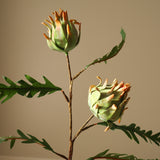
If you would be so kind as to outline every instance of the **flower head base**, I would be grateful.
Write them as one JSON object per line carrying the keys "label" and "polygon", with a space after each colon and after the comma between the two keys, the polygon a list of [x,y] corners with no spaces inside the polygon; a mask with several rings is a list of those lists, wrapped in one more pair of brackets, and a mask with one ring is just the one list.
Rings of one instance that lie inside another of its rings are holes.
{"label": "flower head base", "polygon": [[115,79],[110,86],[108,83],[108,81],[107,79],[103,85],[102,86],[102,81],[100,77],[96,77],[100,80],[100,83],[96,86],[94,85],[90,86],[89,91],[88,102],[90,109],[95,116],[103,121],[107,122],[109,121],[113,122],[119,119],[120,120],[124,111],[128,108],[125,108],[125,107],[128,102],[130,98],[129,97],[127,98],[128,91],[130,90],[130,84],[126,83],[125,85],[124,82],[120,82],[118,85],[118,81]]}
{"label": "flower head base", "polygon": [[[71,50],[78,45],[80,38],[81,27],[81,23],[80,23],[75,20],[69,20],[68,17],[67,11],[64,11],[60,9],[60,13],[57,13],[56,11],[52,13],[55,17],[55,22],[51,16],[49,16],[49,20],[46,20],[47,23],[43,22],[41,23],[44,25],[48,28],[48,37],[44,32],[44,36],[47,40],[47,43],[50,49],[59,51],[67,53]],[[77,31],[76,25],[78,25],[78,29]]]}

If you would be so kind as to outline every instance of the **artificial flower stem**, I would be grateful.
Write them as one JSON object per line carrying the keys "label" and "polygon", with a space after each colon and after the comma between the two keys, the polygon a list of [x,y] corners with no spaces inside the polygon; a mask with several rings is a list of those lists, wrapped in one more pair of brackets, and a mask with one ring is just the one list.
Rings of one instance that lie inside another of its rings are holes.
{"label": "artificial flower stem", "polygon": [[70,62],[68,53],[66,53],[67,62],[69,77],[69,100],[68,104],[69,112],[69,153],[68,160],[72,160],[73,152],[73,148],[72,133],[72,129],[73,131],[72,126],[72,93],[73,83],[71,71]]}
{"label": "artificial flower stem", "polygon": [[83,130],[84,128],[90,121],[94,116],[95,115],[91,115],[88,119],[82,126],[77,133],[73,139],[73,143],[80,134]]}
{"label": "artificial flower stem", "polygon": [[66,101],[69,102],[69,99],[65,92],[62,90],[61,89],[62,94],[63,94]]}
{"label": "artificial flower stem", "polygon": [[85,68],[83,69],[73,77],[73,80],[79,77],[80,74],[84,72],[87,68]]}

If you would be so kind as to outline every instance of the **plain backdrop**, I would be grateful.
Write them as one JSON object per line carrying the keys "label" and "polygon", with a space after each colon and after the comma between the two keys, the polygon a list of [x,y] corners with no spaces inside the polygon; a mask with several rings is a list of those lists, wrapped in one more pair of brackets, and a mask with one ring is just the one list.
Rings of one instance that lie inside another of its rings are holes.
{"label": "plain backdrop", "polygon": [[[32,76],[39,81],[43,82],[42,76],[45,76],[56,85],[64,89],[68,95],[68,73],[67,69],[66,58],[64,54],[49,49],[43,36],[43,33],[47,33],[47,29],[41,24],[52,12],[61,8],[68,11],[70,19],[75,19],[82,23],[82,30],[81,39],[79,45],[70,52],[70,58],[73,76],[95,59],[102,56],[112,49],[114,45],[118,44],[121,40],[120,30],[123,28],[127,35],[125,44],[120,53],[106,64],[102,63],[91,67],[78,78],[74,81],[73,100],[73,127],[75,133],[91,114],[87,103],[88,91],[89,86],[98,83],[96,77],[98,74],[104,81],[107,77],[111,83],[115,77],[120,81],[129,82],[132,87],[129,96],[132,98],[128,104],[128,109],[123,116],[121,124],[126,124],[135,123],[143,129],[158,132],[160,128],[160,119],[159,115],[160,111],[159,100],[160,92],[160,66],[159,62],[160,58],[160,0],[68,0],[0,0],[0,83],[6,83],[1,76],[6,76],[16,82],[21,79],[25,79],[24,74]],[[44,137],[56,151],[61,153],[68,154],[68,109],[67,104],[61,92],[56,93],[40,98],[35,97],[31,99],[17,95],[5,103],[0,105],[0,136],[17,135],[16,130],[20,129],[24,132],[35,136],[40,139]],[[99,126],[92,128],[81,134],[74,146],[74,160],[84,160],[106,149],[110,149],[110,152],[133,154],[140,158],[160,158],[160,152],[159,147],[154,144],[146,143],[140,137],[140,145],[137,144],[120,131],[109,131],[104,134],[104,127]],[[0,155],[23,157],[57,158],[58,157],[35,144],[31,145],[24,145],[17,141],[13,150],[9,150],[9,142],[0,144]],[[99,122],[95,117],[90,123]]]}

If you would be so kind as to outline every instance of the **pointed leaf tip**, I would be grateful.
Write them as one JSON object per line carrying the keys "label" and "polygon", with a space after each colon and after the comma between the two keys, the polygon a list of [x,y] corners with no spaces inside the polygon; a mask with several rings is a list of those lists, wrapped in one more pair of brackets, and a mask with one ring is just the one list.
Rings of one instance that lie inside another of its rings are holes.
{"label": "pointed leaf tip", "polygon": [[12,139],[10,142],[10,149],[12,149],[14,147],[16,139]]}
{"label": "pointed leaf tip", "polygon": [[122,40],[124,40],[125,42],[126,34],[125,32],[122,27],[121,32]]}
{"label": "pointed leaf tip", "polygon": [[85,68],[86,69],[92,65],[94,65],[98,63],[105,62],[106,63],[108,59],[110,59],[117,55],[119,53],[125,42],[126,34],[123,29],[121,29],[121,33],[120,31],[122,38],[122,39],[120,43],[119,44],[119,45],[114,46],[111,51],[104,55],[103,57],[95,59],[92,63],[88,64]]}
{"label": "pointed leaf tip", "polygon": [[28,139],[28,138],[22,131],[18,129],[17,132],[21,137],[21,138]]}

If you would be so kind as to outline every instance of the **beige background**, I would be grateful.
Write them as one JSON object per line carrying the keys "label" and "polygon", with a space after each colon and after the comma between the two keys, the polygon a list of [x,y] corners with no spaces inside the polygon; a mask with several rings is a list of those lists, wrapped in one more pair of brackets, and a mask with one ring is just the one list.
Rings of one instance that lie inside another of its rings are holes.
{"label": "beige background", "polygon": [[[91,115],[87,103],[88,87],[92,84],[97,84],[96,76],[99,75],[104,79],[108,76],[110,83],[115,77],[120,81],[131,82],[132,88],[130,92],[131,100],[128,105],[129,109],[124,114],[121,124],[129,124],[133,122],[147,130],[151,129],[156,133],[160,129],[159,124],[160,120],[159,116],[160,110],[159,102],[160,78],[159,72],[160,46],[160,0],[80,0],[82,1],[71,0],[0,0],[0,76],[5,75],[15,81],[20,79],[24,79],[24,74],[28,74],[43,82],[42,75],[44,75],[56,85],[61,87],[68,93],[68,77],[66,61],[64,54],[52,51],[47,47],[46,42],[42,34],[47,29],[41,23],[51,12],[60,8],[68,10],[70,18],[76,19],[82,23],[82,34],[80,44],[70,53],[70,57],[73,74],[77,73],[87,64],[96,58],[101,57],[115,45],[119,43],[121,39],[120,32],[122,26],[127,34],[126,44],[118,56],[108,61],[107,65],[101,64],[91,67],[76,80],[74,84],[73,115],[74,121],[73,125],[75,133],[86,119]],[[68,148],[68,109],[65,101],[61,93],[57,93],[40,98],[28,99],[17,95],[7,102],[0,106],[0,136],[12,135],[16,135],[16,130],[20,129],[39,138],[45,138],[56,151],[67,154]],[[120,131],[110,131],[106,133],[103,132],[104,128],[99,126],[91,129],[81,135],[75,144],[74,160],[83,160],[108,148],[113,152],[133,154],[140,158],[159,158],[160,154],[159,147],[146,143],[140,138],[140,146],[130,140]],[[58,158],[37,145],[23,145],[18,142],[13,150],[9,150],[9,143],[4,143],[0,145],[0,155],[9,156],[14,156],[50,158]],[[5,82],[1,77],[0,82]],[[96,117],[92,122],[97,122]]]}

